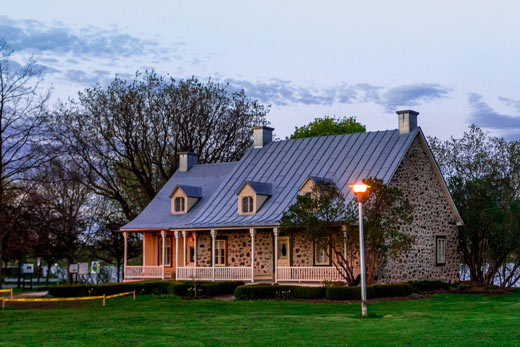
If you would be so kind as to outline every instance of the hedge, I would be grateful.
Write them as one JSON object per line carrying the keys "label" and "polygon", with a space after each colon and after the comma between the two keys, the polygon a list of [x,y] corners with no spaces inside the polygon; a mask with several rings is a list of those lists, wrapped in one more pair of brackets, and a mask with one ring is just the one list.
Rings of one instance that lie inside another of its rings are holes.
{"label": "hedge", "polygon": [[[343,300],[359,300],[361,296],[360,293],[360,287],[352,286],[314,287],[291,286],[281,285],[244,285],[236,288],[234,297],[238,300],[277,299],[316,299]],[[367,294],[368,298],[390,297],[405,296],[412,294],[412,286],[407,283],[401,283],[397,284],[379,285],[367,286]]]}
{"label": "hedge", "polygon": [[136,290],[136,294],[172,294],[183,297],[191,297],[195,296],[206,297],[211,297],[220,295],[233,294],[236,287],[245,283],[237,281],[215,282],[188,282],[166,281],[137,281],[135,282],[102,284],[98,285],[77,284],[73,285],[58,285],[53,287],[49,287],[49,294],[55,297],[69,297],[107,295]]}
{"label": "hedge", "polygon": [[430,291],[443,289],[448,290],[451,286],[451,284],[444,282],[436,280],[437,281],[415,281],[407,282],[411,285],[414,292]]}

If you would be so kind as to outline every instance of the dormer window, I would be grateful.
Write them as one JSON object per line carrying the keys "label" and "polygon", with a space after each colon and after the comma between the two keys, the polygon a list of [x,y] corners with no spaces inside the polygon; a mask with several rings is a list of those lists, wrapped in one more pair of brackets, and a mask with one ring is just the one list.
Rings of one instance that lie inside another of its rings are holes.
{"label": "dormer window", "polygon": [[238,196],[238,214],[243,215],[255,214],[262,206],[265,202],[271,195],[271,184],[261,182],[245,181],[238,189],[236,193]]}
{"label": "dormer window", "polygon": [[181,213],[185,211],[185,198],[183,197],[176,197],[174,200],[174,211],[177,213]]}
{"label": "dormer window", "polygon": [[328,178],[312,176],[307,177],[305,180],[299,188],[298,193],[299,195],[304,196],[310,198],[312,197],[315,185],[319,182],[321,183],[325,183],[334,184],[334,182],[332,179]]}
{"label": "dormer window", "polygon": [[247,213],[253,213],[253,197],[251,196],[244,196],[246,197],[242,197],[242,213],[246,214]]}
{"label": "dormer window", "polygon": [[188,213],[191,209],[202,197],[202,189],[199,187],[184,185],[177,185],[170,196],[171,200],[171,214],[181,214]]}

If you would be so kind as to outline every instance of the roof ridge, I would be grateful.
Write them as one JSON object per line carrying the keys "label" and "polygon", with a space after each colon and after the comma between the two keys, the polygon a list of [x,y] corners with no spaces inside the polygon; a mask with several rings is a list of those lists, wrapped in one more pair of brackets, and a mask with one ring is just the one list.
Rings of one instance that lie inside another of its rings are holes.
{"label": "roof ridge", "polygon": [[318,138],[337,137],[350,136],[358,134],[367,134],[385,132],[391,132],[398,131],[398,129],[388,129],[386,130],[378,130],[361,132],[351,133],[340,134],[330,135],[313,136],[309,137],[293,139],[288,139],[276,141],[272,141],[272,143],[280,143],[294,141],[298,141],[307,139],[312,138]]}

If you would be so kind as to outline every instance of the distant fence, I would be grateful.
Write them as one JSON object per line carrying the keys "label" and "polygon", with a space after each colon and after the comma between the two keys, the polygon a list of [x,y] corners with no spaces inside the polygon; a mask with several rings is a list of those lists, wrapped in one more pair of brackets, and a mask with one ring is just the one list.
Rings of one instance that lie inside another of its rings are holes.
{"label": "distant fence", "polygon": [[55,298],[13,298],[11,289],[11,298],[0,298],[2,301],[2,309],[4,309],[6,302],[54,302],[75,301],[98,300],[102,300],[103,306],[106,306],[106,300],[124,296],[133,295],[134,302],[136,297],[135,291],[119,293],[107,296],[106,295],[92,296],[77,297]]}
{"label": "distant fence", "polygon": [[9,293],[12,300],[13,296],[13,289],[11,288],[9,289],[0,289],[0,294],[5,293]]}

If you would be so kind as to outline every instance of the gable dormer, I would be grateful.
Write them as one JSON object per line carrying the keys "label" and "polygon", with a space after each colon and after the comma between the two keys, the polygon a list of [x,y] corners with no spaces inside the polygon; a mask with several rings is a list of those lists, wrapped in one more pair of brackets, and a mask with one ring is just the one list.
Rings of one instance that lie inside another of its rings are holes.
{"label": "gable dormer", "polygon": [[188,212],[202,197],[202,188],[194,186],[182,185],[176,185],[173,191],[170,196],[171,202],[171,214],[183,214]]}
{"label": "gable dormer", "polygon": [[272,194],[272,187],[270,183],[266,183],[250,181],[245,181],[238,189],[236,193],[238,197],[238,215],[248,215],[255,214]]}
{"label": "gable dormer", "polygon": [[308,176],[299,188],[298,193],[299,195],[304,196],[311,196],[314,190],[316,183],[321,182],[325,183],[334,184],[334,180],[329,178],[313,176]]}

